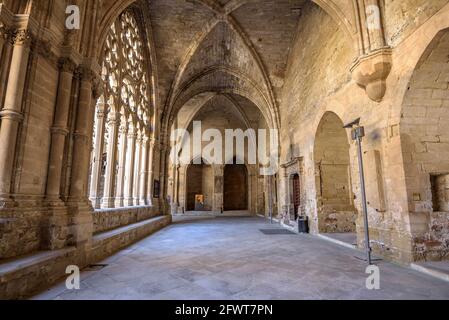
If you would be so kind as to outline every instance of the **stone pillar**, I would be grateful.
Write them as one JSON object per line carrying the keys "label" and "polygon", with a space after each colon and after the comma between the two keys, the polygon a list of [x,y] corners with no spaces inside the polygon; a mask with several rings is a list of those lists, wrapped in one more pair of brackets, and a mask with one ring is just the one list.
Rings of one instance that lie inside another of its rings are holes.
{"label": "stone pillar", "polygon": [[0,68],[0,101],[3,101],[5,87],[7,83],[8,74],[9,68],[8,70],[9,63],[7,63],[11,55],[12,47],[7,40],[8,34],[6,27],[0,24],[0,60],[4,62]]}
{"label": "stone pillar", "polygon": [[60,72],[57,98],[55,108],[55,112],[53,125],[51,129],[51,144],[46,194],[47,200],[51,203],[56,202],[60,202],[60,194],[62,170],[62,165],[65,143],[68,132],[68,118],[70,106],[71,92],[75,65],[68,59],[60,59]]}
{"label": "stone pillar", "polygon": [[365,0],[365,11],[367,22],[367,31],[369,39],[369,46],[371,51],[382,48],[386,45],[384,36],[381,15],[381,11],[378,0]]}
{"label": "stone pillar", "polygon": [[0,22],[0,59],[1,57],[3,62],[4,61],[2,56],[3,48],[5,44],[7,37],[7,32],[6,28],[4,24]]}
{"label": "stone pillar", "polygon": [[13,202],[11,198],[11,184],[12,180],[17,137],[19,127],[19,123],[23,120],[22,107],[23,96],[29,57],[30,53],[30,45],[29,36],[27,30],[16,30],[12,35],[10,40],[13,47],[12,56],[7,86],[5,96],[4,106],[0,112],[1,125],[0,130],[0,206],[7,206]]}
{"label": "stone pillar", "polygon": [[97,104],[95,136],[93,159],[90,184],[90,193],[89,197],[91,201],[94,208],[100,208],[101,204],[102,196],[104,196],[100,194],[100,181],[102,172],[103,158],[104,141],[105,131],[105,123],[107,118],[105,114],[107,110],[106,110],[103,100]]}
{"label": "stone pillar", "polygon": [[149,143],[148,167],[147,188],[147,200],[149,205],[153,205],[153,186],[154,166],[154,155],[155,143],[154,139],[151,139]]}
{"label": "stone pillar", "polygon": [[140,188],[139,194],[140,198],[140,205],[148,205],[149,203],[147,199],[147,190],[148,168],[149,164],[148,157],[148,149],[149,145],[148,141],[149,141],[147,136],[144,136],[142,140],[142,148],[141,161],[140,180],[139,184]]}
{"label": "stone pillar", "polygon": [[69,232],[69,217],[65,206],[61,199],[62,165],[66,138],[68,133],[68,119],[70,106],[71,94],[75,66],[73,62],[65,58],[59,61],[60,71],[58,88],[53,125],[51,129],[51,145],[47,181],[46,198],[48,202],[49,208],[47,224],[43,228],[41,248],[51,250],[60,249],[66,246]]}
{"label": "stone pillar", "polygon": [[120,142],[119,159],[117,177],[116,197],[115,200],[115,207],[124,207],[124,204],[125,169],[127,150],[127,144],[128,138],[127,140],[128,131],[127,122],[122,122],[120,129]]}
{"label": "stone pillar", "polygon": [[67,202],[73,225],[73,243],[79,246],[90,246],[93,231],[92,212],[91,206],[87,197],[88,173],[91,150],[91,144],[94,118],[95,108],[95,100],[97,97],[93,95],[93,88],[94,74],[90,69],[86,68],[82,72],[82,76],[80,84],[80,91],[76,119],[73,147],[71,178],[69,192],[69,197]]}
{"label": "stone pillar", "polygon": [[110,112],[108,119],[108,125],[109,131],[107,157],[107,163],[105,177],[104,189],[104,193],[102,205],[103,208],[114,208],[115,201],[114,194],[114,186],[116,165],[117,153],[117,149],[118,129],[120,122],[120,115],[115,112]]}
{"label": "stone pillar", "polygon": [[140,177],[141,163],[142,143],[143,141],[141,132],[139,132],[137,138],[136,142],[135,161],[133,187],[133,193],[132,193],[135,205],[139,205],[139,199],[140,201],[139,193]]}
{"label": "stone pillar", "polygon": [[134,206],[133,195],[133,185],[135,161],[136,142],[137,134],[134,127],[131,122],[129,126],[128,137],[128,143],[127,154],[125,172],[125,181],[124,202],[125,206]]}

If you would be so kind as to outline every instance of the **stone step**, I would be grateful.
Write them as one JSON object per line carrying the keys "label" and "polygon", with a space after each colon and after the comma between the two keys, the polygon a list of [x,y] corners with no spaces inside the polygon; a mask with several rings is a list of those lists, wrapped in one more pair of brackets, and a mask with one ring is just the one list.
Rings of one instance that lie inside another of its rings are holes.
{"label": "stone step", "polygon": [[67,266],[72,265],[78,266],[82,269],[88,265],[102,260],[123,248],[132,244],[137,241],[150,235],[171,223],[171,216],[159,216],[95,235],[92,240],[92,248],[87,252],[75,247],[70,247],[59,250],[37,252],[17,258],[0,261],[0,299],[17,299],[27,297],[39,290],[46,288],[52,285],[62,278],[65,274]]}
{"label": "stone step", "polygon": [[97,234],[93,238],[92,250],[90,256],[90,261],[100,261],[127,246],[161,229],[171,223],[171,216],[159,216],[109,231]]}
{"label": "stone step", "polygon": [[71,264],[76,264],[76,257],[77,253],[75,247],[69,247],[60,250],[48,251],[41,251],[5,261],[0,263],[0,299],[14,299],[21,298],[27,295],[37,289],[46,287],[52,284],[65,274],[66,267]]}

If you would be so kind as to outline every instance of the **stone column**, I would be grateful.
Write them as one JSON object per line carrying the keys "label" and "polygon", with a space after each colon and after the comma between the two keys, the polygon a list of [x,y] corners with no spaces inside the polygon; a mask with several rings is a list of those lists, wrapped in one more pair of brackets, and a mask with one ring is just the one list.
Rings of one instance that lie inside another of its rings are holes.
{"label": "stone column", "polygon": [[68,201],[69,211],[73,225],[72,230],[73,234],[73,238],[72,242],[78,246],[89,247],[91,243],[93,229],[92,214],[91,206],[87,197],[89,162],[92,148],[91,144],[94,118],[95,108],[95,100],[98,96],[93,94],[93,89],[94,73],[88,68],[82,69],[82,76],[80,82],[80,91],[77,110],[74,137],[71,176]]}
{"label": "stone column", "polygon": [[75,66],[71,60],[65,58],[60,60],[60,72],[57,98],[55,108],[55,112],[53,125],[51,129],[51,144],[46,194],[47,200],[51,203],[60,202],[60,194],[62,170],[62,165],[65,143],[68,132],[68,119],[74,70]]}
{"label": "stone column", "polygon": [[120,128],[120,142],[119,159],[117,177],[116,197],[115,200],[115,207],[124,207],[124,193],[125,169],[127,150],[127,144],[128,138],[127,140],[128,131],[127,122],[122,122]]}
{"label": "stone column", "polygon": [[92,120],[94,112],[94,105],[92,90],[93,75],[91,71],[86,69],[83,72],[81,80],[80,91],[74,136],[72,165],[71,180],[69,198],[71,202],[85,202],[87,194],[87,183],[91,145],[90,137],[92,136],[93,121]]}
{"label": "stone column", "polygon": [[57,97],[55,107],[53,125],[51,129],[51,144],[47,180],[46,197],[49,206],[48,219],[43,227],[41,247],[43,249],[55,250],[65,247],[67,243],[67,237],[69,233],[69,217],[65,206],[61,199],[62,166],[65,144],[68,131],[68,121],[71,97],[72,86],[75,67],[74,63],[68,59],[64,58],[59,61],[60,70]]}
{"label": "stone column", "polygon": [[367,30],[369,38],[369,45],[371,51],[381,48],[385,46],[385,37],[384,37],[382,21],[381,16],[381,11],[378,0],[365,0],[365,13],[367,17]]}
{"label": "stone column", "polygon": [[132,193],[135,205],[139,205],[139,201],[140,199],[139,195],[140,175],[141,162],[142,142],[143,142],[142,137],[142,133],[140,132],[139,131],[136,142],[135,161],[133,187],[133,193]]}
{"label": "stone column", "polygon": [[3,96],[5,88],[7,82],[8,72],[8,65],[6,61],[8,61],[11,54],[12,47],[8,41],[7,42],[8,36],[8,34],[6,26],[5,26],[0,23],[0,59],[1,61],[5,61],[1,67],[0,68],[0,101],[3,101]]}
{"label": "stone column", "polygon": [[93,159],[92,170],[91,174],[90,187],[90,192],[89,197],[94,207],[98,209],[101,205],[102,196],[99,189],[100,187],[100,181],[102,172],[104,143],[106,116],[106,109],[103,100],[97,104],[96,120],[95,137]]}
{"label": "stone column", "polygon": [[137,134],[134,127],[131,122],[129,126],[128,136],[128,140],[127,144],[128,144],[126,161],[125,174],[125,181],[124,202],[125,206],[134,206],[133,195],[133,185],[135,161],[136,143]]}
{"label": "stone column", "polygon": [[105,177],[104,192],[102,207],[105,208],[113,208],[115,203],[114,192],[114,188],[115,174],[117,154],[117,150],[118,128],[120,124],[120,115],[115,112],[110,112],[108,119],[109,135],[108,139],[107,162]]}
{"label": "stone column", "polygon": [[149,143],[148,167],[147,188],[147,197],[148,205],[153,205],[153,186],[154,166],[154,155],[155,143],[154,139],[151,139]]}
{"label": "stone column", "polygon": [[4,106],[0,112],[1,125],[0,130],[0,206],[7,206],[12,203],[10,192],[13,173],[14,160],[19,124],[23,119],[22,109],[23,96],[29,57],[30,53],[30,44],[28,30],[16,30],[12,35],[10,40],[13,47],[11,62],[7,86],[5,96]]}
{"label": "stone column", "polygon": [[4,24],[0,22],[0,58],[4,59],[3,58],[1,55],[3,51],[3,48],[7,38],[7,32],[6,28]]}
{"label": "stone column", "polygon": [[142,140],[142,148],[141,161],[140,180],[139,184],[140,188],[139,194],[140,198],[140,205],[148,205],[149,203],[147,199],[147,192],[148,166],[149,162],[148,161],[148,153],[149,141],[147,136],[144,136]]}

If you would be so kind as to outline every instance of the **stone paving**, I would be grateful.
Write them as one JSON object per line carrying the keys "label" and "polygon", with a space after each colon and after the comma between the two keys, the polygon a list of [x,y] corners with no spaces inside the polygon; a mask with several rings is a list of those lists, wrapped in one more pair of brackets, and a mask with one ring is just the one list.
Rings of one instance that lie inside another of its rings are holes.
{"label": "stone paving", "polygon": [[102,262],[108,265],[101,270],[82,272],[81,290],[68,291],[65,287],[64,282],[34,297],[34,299],[157,299],[171,300],[190,299],[327,299],[449,299],[449,283],[428,276],[413,270],[385,262],[380,262],[381,278],[381,289],[373,291],[365,289],[365,263],[354,258],[357,251],[342,247],[310,235],[264,235],[259,229],[279,228],[260,218],[216,218],[178,222],[137,243]]}

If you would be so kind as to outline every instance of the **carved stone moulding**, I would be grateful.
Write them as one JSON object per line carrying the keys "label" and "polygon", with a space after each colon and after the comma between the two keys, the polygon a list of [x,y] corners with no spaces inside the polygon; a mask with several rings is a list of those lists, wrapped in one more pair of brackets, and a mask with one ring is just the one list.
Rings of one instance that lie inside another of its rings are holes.
{"label": "carved stone moulding", "polygon": [[374,101],[381,102],[385,94],[387,88],[386,85],[386,80],[390,73],[392,66],[392,52],[391,48],[381,48],[366,55],[359,57],[352,67],[351,69],[352,77],[360,87],[364,88],[369,98]]}

